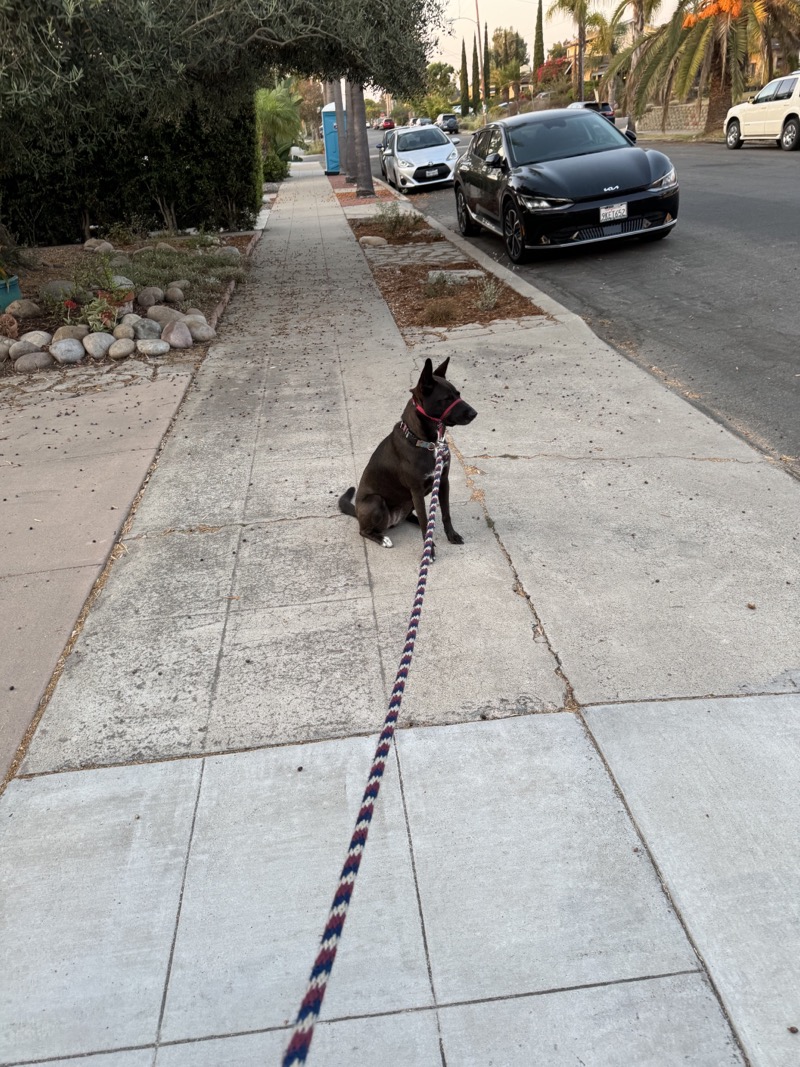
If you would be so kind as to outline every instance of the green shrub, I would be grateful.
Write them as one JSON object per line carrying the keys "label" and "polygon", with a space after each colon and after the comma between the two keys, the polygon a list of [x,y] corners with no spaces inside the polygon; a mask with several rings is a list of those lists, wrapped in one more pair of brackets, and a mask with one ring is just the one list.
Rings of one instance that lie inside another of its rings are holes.
{"label": "green shrub", "polygon": [[271,151],[264,157],[263,166],[263,182],[280,182],[286,180],[289,174],[289,162],[281,159],[276,152]]}
{"label": "green shrub", "polygon": [[447,278],[443,272],[436,272],[423,286],[423,294],[426,299],[438,299],[454,297],[460,286]]}
{"label": "green shrub", "polygon": [[381,204],[377,213],[368,220],[371,225],[382,233],[387,239],[408,236],[421,229],[427,228],[427,224],[423,218],[415,213],[401,212],[397,203],[393,202],[388,204]]}

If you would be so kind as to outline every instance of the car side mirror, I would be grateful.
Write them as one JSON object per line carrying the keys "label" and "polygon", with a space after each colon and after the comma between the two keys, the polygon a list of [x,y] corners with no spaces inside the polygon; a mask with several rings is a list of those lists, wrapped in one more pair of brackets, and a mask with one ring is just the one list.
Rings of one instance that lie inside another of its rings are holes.
{"label": "car side mirror", "polygon": [[634,131],[626,130],[624,135],[632,144],[636,144],[637,139],[637,135]]}
{"label": "car side mirror", "polygon": [[460,139],[457,137],[453,137],[455,138],[450,138],[452,144],[457,145],[461,144],[460,143]]}
{"label": "car side mirror", "polygon": [[496,168],[502,167],[503,163],[503,157],[497,152],[493,152],[486,156],[485,163],[487,167]]}

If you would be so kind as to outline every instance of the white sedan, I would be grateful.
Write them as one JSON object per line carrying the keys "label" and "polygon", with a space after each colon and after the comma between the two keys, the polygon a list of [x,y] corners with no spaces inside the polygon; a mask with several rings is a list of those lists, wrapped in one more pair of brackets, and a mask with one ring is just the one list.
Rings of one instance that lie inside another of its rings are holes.
{"label": "white sedan", "polygon": [[399,190],[408,191],[424,186],[448,183],[452,185],[454,169],[458,156],[455,146],[459,143],[458,139],[449,139],[436,125],[396,129],[388,132],[379,148],[381,171],[385,179]]}

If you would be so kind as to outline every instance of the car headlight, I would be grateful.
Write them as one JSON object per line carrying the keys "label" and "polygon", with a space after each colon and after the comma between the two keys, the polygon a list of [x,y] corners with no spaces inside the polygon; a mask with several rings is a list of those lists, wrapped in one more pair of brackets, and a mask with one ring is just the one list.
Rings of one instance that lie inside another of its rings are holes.
{"label": "car headlight", "polygon": [[410,160],[398,158],[398,167],[405,169],[413,169],[414,165]]}
{"label": "car headlight", "polygon": [[652,189],[666,189],[677,185],[677,175],[674,165],[665,175],[654,182],[648,187]]}
{"label": "car headlight", "polygon": [[452,161],[456,159],[458,154],[456,150],[454,149],[453,149],[448,156],[447,159],[448,162]]}
{"label": "car headlight", "polygon": [[566,208],[572,205],[573,201],[566,199],[549,198],[539,197],[529,194],[518,194],[518,198],[521,204],[527,209],[531,211],[552,211]]}

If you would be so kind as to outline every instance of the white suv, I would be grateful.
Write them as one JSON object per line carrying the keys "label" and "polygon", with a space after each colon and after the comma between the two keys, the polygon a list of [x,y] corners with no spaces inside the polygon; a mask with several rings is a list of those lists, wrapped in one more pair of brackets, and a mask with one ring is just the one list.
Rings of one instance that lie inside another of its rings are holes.
{"label": "white suv", "polygon": [[773,140],[784,150],[791,151],[800,147],[800,70],[772,80],[749,101],[738,104],[729,109],[724,124],[726,144],[729,149],[737,149],[746,141]]}

